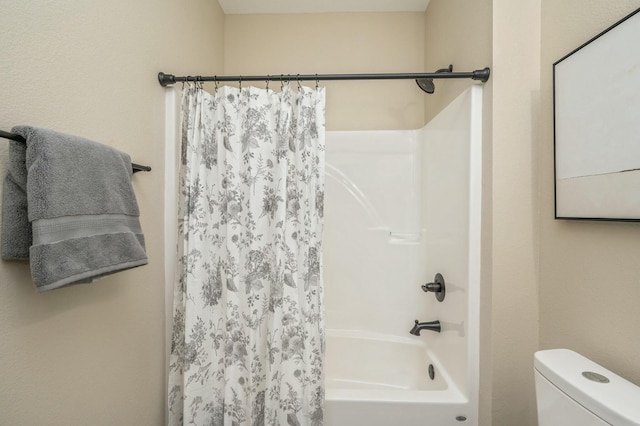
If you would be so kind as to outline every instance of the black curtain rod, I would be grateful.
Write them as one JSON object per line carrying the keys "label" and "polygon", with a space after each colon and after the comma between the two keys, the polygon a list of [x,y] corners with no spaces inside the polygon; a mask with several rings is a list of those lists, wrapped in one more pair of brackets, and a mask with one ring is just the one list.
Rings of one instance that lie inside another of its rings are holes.
{"label": "black curtain rod", "polygon": [[159,73],[158,78],[160,85],[164,87],[179,82],[205,82],[256,81],[311,81],[360,80],[382,80],[413,79],[415,80],[440,78],[447,79],[453,79],[468,78],[484,82],[488,81],[490,74],[490,69],[486,66],[484,69],[467,72],[450,72],[446,69],[433,73],[397,73],[375,74],[307,74],[254,75],[244,76],[240,75],[236,76],[185,76],[177,77],[171,74]]}
{"label": "black curtain rod", "polygon": [[[26,140],[21,136],[17,134],[7,132],[0,130],[0,138],[8,139],[19,142],[26,143]],[[134,173],[141,171],[151,171],[151,167],[137,164],[132,162],[132,169]]]}

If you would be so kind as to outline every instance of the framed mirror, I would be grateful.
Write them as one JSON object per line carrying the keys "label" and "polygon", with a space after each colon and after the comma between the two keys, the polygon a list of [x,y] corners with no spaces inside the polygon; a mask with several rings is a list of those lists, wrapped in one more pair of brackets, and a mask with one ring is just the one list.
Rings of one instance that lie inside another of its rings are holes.
{"label": "framed mirror", "polygon": [[559,60],[553,66],[554,98],[555,219],[640,221],[640,8]]}

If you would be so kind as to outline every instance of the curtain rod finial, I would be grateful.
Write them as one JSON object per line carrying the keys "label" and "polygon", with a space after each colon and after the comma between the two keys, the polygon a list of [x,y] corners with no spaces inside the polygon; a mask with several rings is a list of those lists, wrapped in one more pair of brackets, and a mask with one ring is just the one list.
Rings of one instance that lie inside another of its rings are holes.
{"label": "curtain rod finial", "polygon": [[175,83],[175,76],[170,74],[166,74],[162,72],[158,72],[158,79],[159,83],[162,87],[166,87]]}
{"label": "curtain rod finial", "polygon": [[472,79],[475,80],[479,80],[485,84],[488,80],[490,76],[490,69],[489,67],[485,67],[485,68],[481,70],[477,70],[473,71],[473,75]]}

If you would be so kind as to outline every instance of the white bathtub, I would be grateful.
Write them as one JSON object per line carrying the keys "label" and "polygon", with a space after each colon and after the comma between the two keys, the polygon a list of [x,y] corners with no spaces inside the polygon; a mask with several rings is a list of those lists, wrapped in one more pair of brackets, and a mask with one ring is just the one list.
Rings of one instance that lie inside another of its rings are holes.
{"label": "white bathtub", "polygon": [[[349,330],[328,329],[326,333],[327,339],[325,372],[326,378],[325,426],[421,426],[426,425],[441,426],[470,424],[463,420],[469,415],[468,399],[463,395],[439,362],[429,350],[423,338],[401,337]],[[429,377],[429,364],[434,366],[435,376],[433,380]]]}

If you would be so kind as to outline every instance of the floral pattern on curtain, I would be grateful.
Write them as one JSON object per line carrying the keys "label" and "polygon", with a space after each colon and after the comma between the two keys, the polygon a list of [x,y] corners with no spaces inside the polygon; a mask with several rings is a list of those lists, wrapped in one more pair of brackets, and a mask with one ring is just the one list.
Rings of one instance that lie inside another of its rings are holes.
{"label": "floral pattern on curtain", "polygon": [[286,84],[280,93],[268,89],[221,87],[213,95],[197,87],[184,88],[182,99],[182,141],[180,185],[178,272],[174,295],[174,312],[169,374],[169,424],[253,426],[266,425],[322,425],[324,396],[324,325],[322,271],[322,224],[324,192],[324,124],[325,90],[301,87],[296,91]]}

